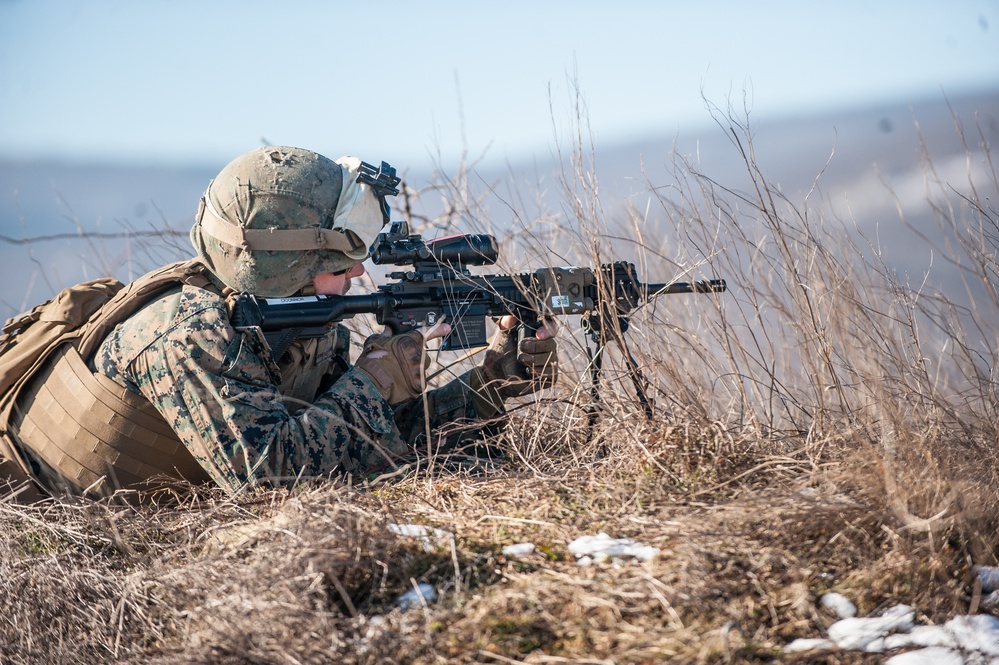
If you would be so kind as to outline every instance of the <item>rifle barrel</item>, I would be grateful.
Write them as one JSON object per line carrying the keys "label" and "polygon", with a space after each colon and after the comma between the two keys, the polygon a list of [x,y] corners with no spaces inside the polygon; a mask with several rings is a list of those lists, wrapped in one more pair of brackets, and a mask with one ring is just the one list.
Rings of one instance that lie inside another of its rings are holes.
{"label": "rifle barrel", "polygon": [[695,293],[724,292],[727,287],[725,280],[721,279],[715,279],[711,280],[701,280],[694,282],[676,282],[657,284],[646,284],[644,287],[649,295],[668,294]]}

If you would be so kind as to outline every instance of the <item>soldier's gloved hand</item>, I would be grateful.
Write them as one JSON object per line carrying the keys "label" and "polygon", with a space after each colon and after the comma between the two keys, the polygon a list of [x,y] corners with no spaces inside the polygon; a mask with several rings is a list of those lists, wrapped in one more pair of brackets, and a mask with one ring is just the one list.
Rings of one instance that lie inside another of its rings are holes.
{"label": "soldier's gloved hand", "polygon": [[537,336],[524,338],[518,342],[517,319],[509,315],[499,320],[499,328],[493,338],[482,362],[473,372],[470,379],[476,411],[481,418],[492,417],[501,410],[503,399],[522,396],[554,385],[558,372],[557,344],[556,340],[557,326],[553,321],[538,329]]}
{"label": "soldier's gloved hand", "polygon": [[395,336],[381,335],[373,335],[365,341],[362,352],[355,365],[358,370],[369,376],[382,395],[392,406],[415,398],[421,394],[424,387],[422,377],[430,362],[430,358],[424,351],[425,342],[446,334],[450,328],[445,323],[428,331],[426,336],[417,330]]}

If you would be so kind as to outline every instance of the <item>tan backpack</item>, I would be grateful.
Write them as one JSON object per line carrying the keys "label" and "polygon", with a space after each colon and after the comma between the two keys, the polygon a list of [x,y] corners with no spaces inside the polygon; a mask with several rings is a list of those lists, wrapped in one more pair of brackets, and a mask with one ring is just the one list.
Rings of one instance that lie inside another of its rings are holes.
{"label": "tan backpack", "polygon": [[[94,279],[65,289],[52,299],[6,322],[0,335],[0,484],[7,479],[22,492],[21,499],[40,499],[39,486],[50,490],[54,480],[67,480],[71,491],[82,492],[109,473],[126,477],[112,479],[115,486],[128,486],[130,477],[148,477],[156,471],[197,478],[204,473],[158,414],[139,396],[132,396],[102,376],[91,373],[85,363],[112,328],[164,292],[183,284],[214,289],[203,264],[196,259],[165,266],[126,285],[113,278]],[[137,408],[143,424],[142,435],[125,450],[101,450],[101,431],[113,426],[125,410],[134,419]],[[82,393],[96,407],[84,409],[83,418],[61,407],[59,400],[78,399]],[[53,436],[52,428],[63,429]]]}

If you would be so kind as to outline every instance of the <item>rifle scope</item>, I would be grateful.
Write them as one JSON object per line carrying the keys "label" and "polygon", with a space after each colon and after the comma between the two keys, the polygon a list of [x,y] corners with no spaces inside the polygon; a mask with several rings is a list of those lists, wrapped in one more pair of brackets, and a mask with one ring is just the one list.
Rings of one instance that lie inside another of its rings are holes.
{"label": "rifle scope", "polygon": [[438,263],[457,267],[491,265],[495,263],[500,252],[494,236],[486,234],[461,234],[441,238],[425,242],[418,236],[409,236],[404,239],[394,239],[390,236],[386,237],[379,236],[371,255],[373,263],[380,265],[392,264],[397,265],[408,265],[420,263]]}

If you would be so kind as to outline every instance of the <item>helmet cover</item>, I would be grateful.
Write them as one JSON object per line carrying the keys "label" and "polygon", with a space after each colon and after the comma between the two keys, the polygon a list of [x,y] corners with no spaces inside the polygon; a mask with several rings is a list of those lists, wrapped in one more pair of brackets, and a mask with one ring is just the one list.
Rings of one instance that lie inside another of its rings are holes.
{"label": "helmet cover", "polygon": [[359,158],[345,157],[335,162],[312,151],[290,147],[262,147],[240,156],[228,164],[209,185],[203,197],[190,236],[196,251],[211,271],[227,286],[237,291],[265,297],[281,297],[293,295],[309,284],[317,274],[346,270],[367,258],[369,249],[386,220],[383,211],[384,199],[358,180]]}

